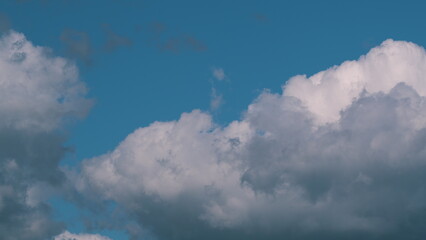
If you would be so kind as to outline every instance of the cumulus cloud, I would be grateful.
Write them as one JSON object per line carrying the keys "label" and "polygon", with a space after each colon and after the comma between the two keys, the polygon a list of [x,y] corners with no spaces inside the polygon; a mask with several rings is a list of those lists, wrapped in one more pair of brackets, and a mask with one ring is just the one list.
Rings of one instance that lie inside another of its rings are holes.
{"label": "cumulus cloud", "polygon": [[110,238],[96,234],[73,234],[67,231],[65,231],[65,232],[55,237],[54,240],[111,240]]}
{"label": "cumulus cloud", "polygon": [[79,81],[76,67],[70,62],[65,59],[52,56],[48,49],[34,45],[26,39],[24,35],[16,32],[10,31],[0,39],[0,146],[0,238],[7,240],[17,240],[45,239],[58,234],[62,231],[62,224],[52,221],[50,207],[45,201],[55,188],[59,187],[65,180],[63,173],[57,167],[60,160],[68,150],[63,145],[65,138],[58,131],[70,120],[84,115],[90,107],[91,103],[84,97],[86,90],[84,83]]}
{"label": "cumulus cloud", "polygon": [[423,75],[426,71],[426,61],[423,48],[419,47],[412,43],[387,40],[378,47],[374,48],[366,55],[355,61],[347,61],[340,65],[318,73],[308,78],[304,75],[293,77],[285,86],[284,96],[293,96],[301,100],[308,110],[316,115],[316,121],[320,124],[337,121],[340,117],[340,112],[352,104],[354,99],[360,97],[360,93],[364,91],[371,93],[382,92],[387,93],[401,81],[412,87],[422,96],[426,96],[426,82]]}
{"label": "cumulus cloud", "polygon": [[348,61],[312,76],[295,76],[286,83],[281,94],[265,91],[249,106],[242,119],[223,127],[215,124],[209,114],[197,110],[183,114],[178,121],[155,122],[132,133],[110,153],[83,161],[80,174],[69,175],[77,190],[89,198],[114,201],[142,226],[149,229],[160,239],[262,239],[319,239],[323,238],[368,239],[385,238],[392,239],[418,239],[426,236],[423,226],[426,220],[426,194],[424,183],[426,176],[426,53],[423,48],[409,42],[388,40],[355,61]]}
{"label": "cumulus cloud", "polygon": [[65,59],[56,57],[51,57],[48,49],[34,46],[21,34],[15,32],[11,32],[2,38],[0,45],[0,56],[1,72],[0,81],[1,85],[0,92],[0,111],[2,115],[0,122],[0,127],[8,127],[18,129],[30,129],[44,131],[49,131],[59,127],[69,117],[84,116],[90,107],[90,102],[84,98],[86,91],[85,85],[78,78],[78,70],[75,65]]}

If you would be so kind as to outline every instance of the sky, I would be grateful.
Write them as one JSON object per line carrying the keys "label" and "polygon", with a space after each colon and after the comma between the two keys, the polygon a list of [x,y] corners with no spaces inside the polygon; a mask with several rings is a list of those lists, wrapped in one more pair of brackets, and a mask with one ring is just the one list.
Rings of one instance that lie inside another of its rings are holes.
{"label": "sky", "polygon": [[0,2],[0,193],[0,238],[7,240],[72,240],[287,239],[422,239],[426,237],[426,187],[426,63],[425,4],[421,1],[264,1],[78,0],[5,0]]}

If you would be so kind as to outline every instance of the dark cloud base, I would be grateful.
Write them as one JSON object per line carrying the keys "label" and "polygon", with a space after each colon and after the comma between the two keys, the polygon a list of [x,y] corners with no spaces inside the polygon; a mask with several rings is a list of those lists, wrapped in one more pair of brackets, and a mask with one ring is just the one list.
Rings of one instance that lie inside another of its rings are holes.
{"label": "dark cloud base", "polygon": [[[57,167],[59,162],[67,151],[63,146],[64,139],[56,134],[36,133],[31,133],[7,129],[1,129],[0,134],[0,176],[0,233],[1,239],[8,240],[25,240],[46,239],[62,232],[64,228],[63,224],[55,222],[51,220],[52,215],[51,210],[49,205],[43,202],[28,203],[30,197],[28,193],[35,183],[45,184],[45,186],[60,187],[65,181],[64,175]],[[44,189],[37,189],[42,195],[49,192],[42,193]]]}

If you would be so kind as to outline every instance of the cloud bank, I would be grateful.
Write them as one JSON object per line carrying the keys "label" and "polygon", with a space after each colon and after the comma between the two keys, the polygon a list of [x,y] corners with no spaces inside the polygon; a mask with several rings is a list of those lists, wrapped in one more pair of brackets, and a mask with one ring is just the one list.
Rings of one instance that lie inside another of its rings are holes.
{"label": "cloud bank", "polygon": [[63,58],[52,56],[49,49],[34,45],[26,39],[24,35],[11,30],[0,38],[0,176],[0,239],[9,240],[16,240],[45,239],[60,233],[64,226],[51,220],[51,212],[50,207],[46,202],[49,195],[65,181],[63,172],[58,169],[58,163],[68,150],[63,145],[65,138],[60,132],[70,120],[84,116],[90,107],[91,102],[85,98],[86,87],[78,78],[78,71],[74,64]]}
{"label": "cloud bank", "polygon": [[[247,239],[283,239],[316,239],[320,238],[371,239],[378,237],[416,239],[426,236],[423,226],[426,219],[426,97],[426,53],[423,48],[409,42],[388,40],[355,61],[348,61],[309,77],[302,75],[293,77],[285,83],[281,94],[265,91],[249,106],[242,119],[223,126],[216,125],[209,114],[197,110],[182,114],[179,120],[168,122],[156,122],[132,132],[113,152],[83,161],[80,173],[72,176],[76,188],[88,198],[114,201],[142,226],[150,230],[160,239],[234,239],[243,237]],[[142,237],[135,234],[134,239]]]}

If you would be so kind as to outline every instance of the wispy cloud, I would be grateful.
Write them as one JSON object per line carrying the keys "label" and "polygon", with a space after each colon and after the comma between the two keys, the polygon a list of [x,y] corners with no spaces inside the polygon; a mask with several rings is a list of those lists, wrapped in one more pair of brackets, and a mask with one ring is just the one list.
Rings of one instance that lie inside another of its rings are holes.
{"label": "wispy cloud", "polygon": [[92,56],[94,52],[88,33],[81,31],[66,29],[61,33],[60,39],[65,46],[66,53],[71,57],[80,60],[87,65],[91,65],[92,61]]}
{"label": "wispy cloud", "polygon": [[159,49],[159,50],[172,52],[175,53],[179,53],[188,50],[192,51],[201,52],[205,51],[209,48],[200,40],[193,36],[189,34],[185,34],[180,32],[173,31],[163,23],[159,22],[153,22],[146,27],[146,31],[149,35],[148,42]]}
{"label": "wispy cloud", "polygon": [[120,47],[125,46],[129,47],[130,46],[133,44],[131,40],[114,32],[109,25],[105,24],[103,26],[103,31],[105,32],[106,36],[106,42],[104,46],[104,49],[108,52],[114,51],[115,50]]}
{"label": "wispy cloud", "polygon": [[212,87],[211,91],[211,95],[210,106],[211,111],[215,111],[219,109],[219,108],[223,103],[223,96],[220,94],[218,94],[216,88]]}
{"label": "wispy cloud", "polygon": [[184,37],[185,42],[192,50],[197,51],[205,51],[207,50],[207,46],[202,42],[194,37],[194,36],[187,35],[185,36]]}
{"label": "wispy cloud", "polygon": [[214,78],[219,81],[220,81],[224,80],[226,76],[224,70],[222,68],[218,68],[214,67],[212,70]]}
{"label": "wispy cloud", "polygon": [[217,82],[221,82],[221,81],[225,80],[226,76],[224,71],[222,68],[214,67],[212,69],[212,74],[213,78],[210,82],[212,86],[211,85],[210,105],[210,111],[214,112],[218,110],[223,103],[224,103],[223,94],[218,93]]}

